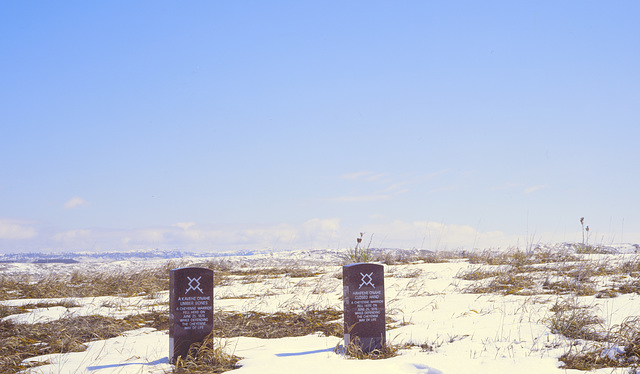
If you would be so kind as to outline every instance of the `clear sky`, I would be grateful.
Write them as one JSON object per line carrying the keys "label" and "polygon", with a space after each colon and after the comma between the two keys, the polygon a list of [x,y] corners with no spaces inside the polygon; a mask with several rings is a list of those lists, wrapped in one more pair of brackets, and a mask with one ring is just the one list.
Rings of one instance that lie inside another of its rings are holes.
{"label": "clear sky", "polygon": [[0,4],[0,252],[145,249],[150,248],[213,251],[267,248],[276,250],[350,247],[361,231],[371,246],[434,249],[507,247],[542,242],[583,241],[579,217],[585,217],[591,244],[640,243],[640,22],[640,1],[317,1],[104,1],[19,1]]}

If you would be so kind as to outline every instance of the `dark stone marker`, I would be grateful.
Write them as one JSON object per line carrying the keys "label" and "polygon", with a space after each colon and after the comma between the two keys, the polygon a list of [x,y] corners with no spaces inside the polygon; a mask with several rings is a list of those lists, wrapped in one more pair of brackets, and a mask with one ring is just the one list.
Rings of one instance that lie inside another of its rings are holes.
{"label": "dark stone marker", "polygon": [[364,353],[368,353],[376,349],[381,349],[385,344],[386,340],[385,317],[384,276],[384,269],[383,265],[367,263],[359,263],[343,266],[344,332],[345,347],[351,343],[358,344]]}
{"label": "dark stone marker", "polygon": [[213,271],[209,269],[195,268],[182,268],[170,270],[170,305],[169,324],[170,346],[170,360],[173,364],[179,356],[186,357],[191,344],[204,341],[213,329],[213,290],[214,286]]}

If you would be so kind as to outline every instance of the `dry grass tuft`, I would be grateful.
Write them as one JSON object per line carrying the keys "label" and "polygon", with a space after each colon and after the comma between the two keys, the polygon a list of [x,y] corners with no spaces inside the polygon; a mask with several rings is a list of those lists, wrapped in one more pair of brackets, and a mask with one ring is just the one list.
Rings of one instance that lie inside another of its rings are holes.
{"label": "dry grass tuft", "polygon": [[458,253],[450,251],[437,251],[417,250],[395,250],[391,251],[387,250],[372,250],[373,261],[382,263],[388,265],[401,265],[427,263],[443,263],[448,262],[453,259],[459,259],[463,257]]}
{"label": "dry grass tuft", "polygon": [[575,349],[573,344],[567,352],[559,358],[564,363],[563,368],[583,370],[592,370],[611,367],[629,367],[632,373],[637,372],[640,362],[640,317],[629,317],[621,324],[612,328],[606,335],[606,341],[589,342],[583,346],[580,350]]}
{"label": "dry grass tuft", "polygon": [[632,293],[640,294],[640,280],[636,280],[634,279],[621,284],[618,286],[617,291],[623,294]]}
{"label": "dry grass tuft", "polygon": [[640,277],[640,260],[636,259],[632,260],[623,262],[620,266],[620,272],[624,274],[626,274],[631,277],[638,278]]}
{"label": "dry grass tuft", "polygon": [[483,283],[477,283],[467,288],[465,292],[476,293],[500,293],[505,295],[518,294],[533,294],[528,289],[535,284],[531,276],[524,274],[519,274],[511,272],[502,272],[490,280],[487,284]]}
{"label": "dry grass tuft", "polygon": [[640,359],[640,319],[639,315],[634,317],[629,317],[620,325],[615,327],[613,332],[614,340],[617,345],[625,347],[624,356],[627,362],[631,361],[637,363]]}
{"label": "dry grass tuft", "polygon": [[391,358],[397,356],[398,347],[389,344],[385,344],[381,349],[376,349],[369,352],[364,352],[361,347],[359,343],[357,336],[348,346],[343,348],[339,346],[334,350],[337,353],[343,353],[347,356],[354,359],[363,360],[375,360]]}
{"label": "dry grass tuft", "polygon": [[596,295],[598,292],[594,283],[592,282],[578,282],[574,280],[563,279],[553,282],[545,282],[542,287],[550,293],[559,295],[574,294],[578,296],[589,296]]}
{"label": "dry grass tuft", "polygon": [[523,266],[535,263],[532,256],[521,250],[497,251],[485,250],[481,252],[470,252],[465,254],[471,264],[500,265]]}
{"label": "dry grass tuft", "polygon": [[192,345],[186,358],[178,357],[173,373],[181,374],[186,373],[220,373],[239,368],[237,363],[241,358],[234,355],[226,353],[227,347],[218,340],[213,338],[213,336],[208,336],[203,343],[197,343]]}
{"label": "dry grass tuft", "polygon": [[610,359],[607,355],[602,355],[603,347],[599,344],[595,344],[591,342],[579,348],[578,346],[572,346],[568,352],[562,355],[559,359],[563,364],[560,368],[567,369],[573,369],[587,371],[618,366],[617,361]]}
{"label": "dry grass tuft", "polygon": [[556,303],[550,310],[555,313],[545,321],[553,334],[560,334],[571,339],[580,339],[596,341],[600,341],[604,339],[603,326],[602,327],[603,320],[595,314],[592,307],[582,306],[578,305],[576,299],[566,299]]}
{"label": "dry grass tuft", "polygon": [[321,332],[328,336],[343,337],[343,324],[336,321],[343,317],[343,312],[333,309],[311,310],[299,314],[290,312],[279,312],[271,314],[255,312],[242,313],[234,312],[215,312],[214,317],[214,335],[227,338],[241,336],[263,338],[277,338],[299,336],[303,336],[317,332]]}

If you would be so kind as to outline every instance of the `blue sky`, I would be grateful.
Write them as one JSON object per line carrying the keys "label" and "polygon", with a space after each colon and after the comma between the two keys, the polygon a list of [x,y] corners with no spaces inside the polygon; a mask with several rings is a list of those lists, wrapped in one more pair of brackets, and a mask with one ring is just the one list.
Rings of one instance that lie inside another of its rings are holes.
{"label": "blue sky", "polygon": [[372,246],[436,249],[506,247],[538,242],[582,241],[579,217],[585,217],[592,243],[640,242],[639,184],[640,94],[639,3],[632,1],[601,2],[593,1],[441,1],[235,1],[174,3],[166,1],[59,2],[14,2],[0,7],[0,124],[0,252],[86,250],[91,251],[151,248],[215,251],[264,248],[277,250],[350,247],[362,231]]}

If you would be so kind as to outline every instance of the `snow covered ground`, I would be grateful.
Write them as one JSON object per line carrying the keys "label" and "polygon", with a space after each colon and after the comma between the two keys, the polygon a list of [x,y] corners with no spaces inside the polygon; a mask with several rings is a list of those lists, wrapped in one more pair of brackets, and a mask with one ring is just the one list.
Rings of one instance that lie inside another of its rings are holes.
{"label": "snow covered ground", "polygon": [[[417,262],[385,266],[386,312],[393,320],[387,332],[387,341],[398,348],[398,356],[381,360],[355,360],[334,352],[342,342],[340,338],[316,333],[305,336],[268,339],[246,337],[226,338],[221,342],[229,352],[242,358],[235,373],[351,373],[355,374],[392,373],[452,374],[457,373],[578,373],[578,370],[559,368],[563,364],[558,359],[572,346],[586,343],[551,332],[548,322],[555,304],[573,295],[548,292],[498,292],[470,293],[469,288],[479,280],[465,280],[461,275],[483,269],[497,269],[506,267],[472,264],[467,257],[440,263]],[[227,265],[248,268],[255,267],[286,266],[310,269],[319,275],[296,278],[286,274],[279,276],[233,276],[215,289],[215,310],[223,311],[274,313],[278,311],[297,312],[314,309],[342,309],[342,292],[341,267],[336,260],[336,251],[318,250],[226,257]],[[146,327],[126,332],[114,338],[89,342],[86,351],[33,357],[27,361],[47,363],[26,371],[31,373],[164,373],[173,370],[168,361],[169,345],[168,332]],[[168,290],[149,296],[122,297],[110,296],[73,299],[73,304],[33,308],[27,313],[8,315],[2,319],[20,324],[53,321],[64,317],[98,315],[120,318],[149,311],[168,311]],[[158,267],[170,260],[148,260],[70,264],[0,264],[0,276],[23,276],[28,273],[35,279],[44,274],[55,273],[62,277],[84,268],[94,271],[133,271],[142,267]],[[611,328],[631,316],[640,316],[640,296],[634,291],[607,298],[590,295],[573,299],[597,312],[604,328]],[[582,255],[582,258],[601,264],[638,261],[635,254]],[[60,304],[70,299],[17,299],[0,301],[5,306],[36,305],[40,303]],[[602,289],[612,277],[631,279],[636,274],[616,274],[596,280]],[[593,373],[628,373],[630,368],[602,368]],[[180,264],[196,264],[204,262],[202,258],[181,258]],[[602,351],[615,357],[615,349],[622,353],[624,348],[612,346],[614,351]]]}

